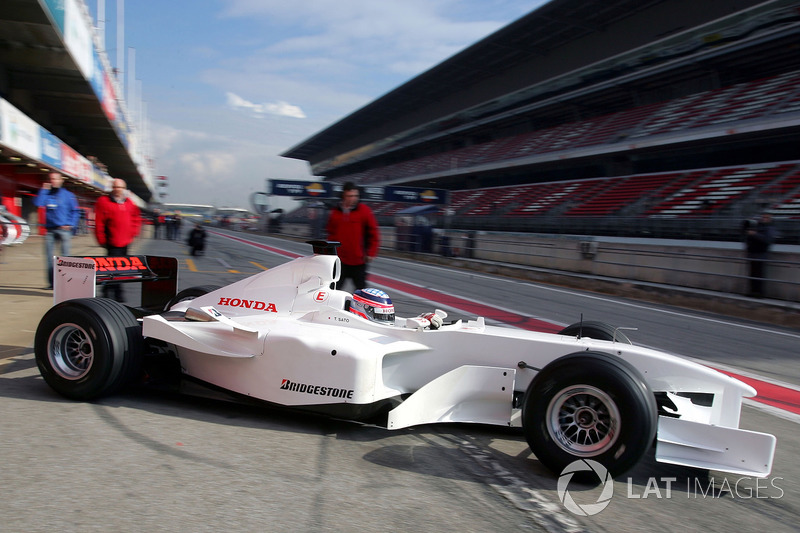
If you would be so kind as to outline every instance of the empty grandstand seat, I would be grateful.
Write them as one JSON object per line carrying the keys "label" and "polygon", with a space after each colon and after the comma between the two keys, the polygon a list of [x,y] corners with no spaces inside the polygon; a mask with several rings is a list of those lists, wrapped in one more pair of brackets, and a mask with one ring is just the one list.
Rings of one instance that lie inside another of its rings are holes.
{"label": "empty grandstand seat", "polygon": [[735,199],[739,198],[775,178],[775,166],[757,167],[750,167],[710,170],[703,176],[692,176],[698,178],[692,181],[687,181],[686,185],[649,210],[646,214],[652,217],[669,217],[702,216],[709,215],[725,207]]}
{"label": "empty grandstand seat", "polygon": [[645,175],[607,179],[609,185],[603,190],[586,201],[568,210],[564,215],[571,216],[602,216],[616,213],[632,203],[643,200],[650,195],[656,194],[678,176],[674,172],[665,174]]}

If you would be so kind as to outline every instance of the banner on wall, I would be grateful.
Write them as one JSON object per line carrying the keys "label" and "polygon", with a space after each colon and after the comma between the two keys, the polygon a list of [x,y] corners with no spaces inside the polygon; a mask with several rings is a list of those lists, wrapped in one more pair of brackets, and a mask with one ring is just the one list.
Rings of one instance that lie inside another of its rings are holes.
{"label": "banner on wall", "polygon": [[41,145],[40,126],[4,99],[0,99],[0,137],[0,141],[8,147],[28,157],[36,159],[41,159]]}
{"label": "banner on wall", "polygon": [[91,171],[91,180],[90,184],[98,189],[102,191],[110,191],[112,178],[110,176],[93,165],[92,164]]}
{"label": "banner on wall", "polygon": [[60,167],[64,172],[73,176],[85,183],[91,183],[92,179],[92,166],[88,159],[87,159],[65,144],[62,143],[61,150],[61,162]]}
{"label": "banner on wall", "polygon": [[93,76],[94,64],[93,55],[94,49],[92,37],[92,30],[77,0],[64,0],[64,41],[67,49],[75,61],[83,75],[87,80],[91,80]]}
{"label": "banner on wall", "polygon": [[41,161],[51,166],[58,168],[61,163],[61,148],[62,142],[54,135],[43,128],[40,128],[41,142]]}
{"label": "banner on wall", "polygon": [[280,196],[300,197],[311,198],[328,198],[332,196],[332,188],[331,183],[304,181],[269,179],[269,194]]}
{"label": "banner on wall", "polygon": [[[360,187],[361,199],[368,201],[379,201],[413,203],[436,205],[443,205],[448,203],[448,190],[439,189],[389,186],[384,187],[378,186],[373,187],[366,186]],[[279,196],[290,196],[302,198],[316,198],[323,199],[340,198],[342,185],[328,182],[318,182],[269,179],[268,194]]]}
{"label": "banner on wall", "polygon": [[103,85],[101,104],[102,108],[107,117],[112,123],[116,120],[118,115],[116,94],[112,83],[108,73],[104,72],[102,73]]}
{"label": "banner on wall", "polygon": [[386,186],[384,191],[383,200],[393,202],[401,202],[418,203],[434,205],[443,205],[447,203],[448,191],[440,189],[420,188],[393,186]]}

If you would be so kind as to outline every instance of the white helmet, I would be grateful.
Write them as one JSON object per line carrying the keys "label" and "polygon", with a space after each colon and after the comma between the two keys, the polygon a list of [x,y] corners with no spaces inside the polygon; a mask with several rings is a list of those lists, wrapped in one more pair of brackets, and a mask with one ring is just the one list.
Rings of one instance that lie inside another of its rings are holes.
{"label": "white helmet", "polygon": [[353,297],[348,310],[353,313],[369,320],[384,324],[393,325],[395,318],[395,310],[389,295],[383,291],[373,288],[358,289],[353,293]]}

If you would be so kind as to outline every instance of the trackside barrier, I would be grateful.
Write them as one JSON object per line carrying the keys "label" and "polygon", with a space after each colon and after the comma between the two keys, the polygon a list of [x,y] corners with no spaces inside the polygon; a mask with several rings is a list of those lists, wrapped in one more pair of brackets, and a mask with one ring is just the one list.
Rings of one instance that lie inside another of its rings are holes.
{"label": "trackside barrier", "polygon": [[[742,242],[723,242],[674,239],[635,238],[490,231],[439,230],[439,244],[431,255],[440,255],[451,261],[460,259],[541,269],[592,276],[701,289],[723,293],[747,295],[749,291],[749,263]],[[800,302],[800,246],[792,244],[774,245],[765,264],[764,297],[791,302]],[[381,226],[381,248],[383,253],[401,248],[393,227]],[[301,224],[284,224],[282,235],[294,238],[307,238],[308,226]]]}

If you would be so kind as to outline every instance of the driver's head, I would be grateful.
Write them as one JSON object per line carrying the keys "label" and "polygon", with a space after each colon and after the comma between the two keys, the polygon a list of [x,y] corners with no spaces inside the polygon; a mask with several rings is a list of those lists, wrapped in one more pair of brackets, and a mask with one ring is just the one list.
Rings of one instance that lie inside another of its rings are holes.
{"label": "driver's head", "polygon": [[394,324],[395,316],[395,311],[391,299],[387,293],[378,289],[373,288],[357,289],[353,294],[353,299],[349,307],[349,311],[366,319],[380,323],[390,325]]}

